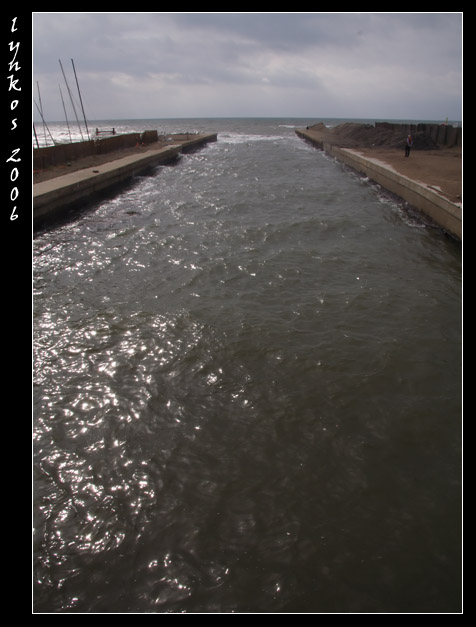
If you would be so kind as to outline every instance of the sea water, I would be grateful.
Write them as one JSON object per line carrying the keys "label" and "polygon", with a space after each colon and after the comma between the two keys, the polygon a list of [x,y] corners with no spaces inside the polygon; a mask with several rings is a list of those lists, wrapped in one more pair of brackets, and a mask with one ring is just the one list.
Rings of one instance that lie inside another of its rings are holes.
{"label": "sea water", "polygon": [[[148,120],[104,122],[120,133],[157,128],[158,132],[218,132],[218,140],[140,178],[116,194],[34,237],[34,301],[33,603],[35,612],[120,613],[459,612],[461,596],[461,245],[415,217],[382,190],[296,137],[293,129],[313,120],[233,120]],[[65,133],[60,123],[51,132]]]}

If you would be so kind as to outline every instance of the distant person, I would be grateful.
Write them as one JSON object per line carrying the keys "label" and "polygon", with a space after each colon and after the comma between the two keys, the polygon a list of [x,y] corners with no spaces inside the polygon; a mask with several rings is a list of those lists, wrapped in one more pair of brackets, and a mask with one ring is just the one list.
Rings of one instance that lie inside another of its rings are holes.
{"label": "distant person", "polygon": [[409,157],[411,148],[412,148],[413,144],[413,140],[410,134],[407,135],[405,146],[405,157]]}

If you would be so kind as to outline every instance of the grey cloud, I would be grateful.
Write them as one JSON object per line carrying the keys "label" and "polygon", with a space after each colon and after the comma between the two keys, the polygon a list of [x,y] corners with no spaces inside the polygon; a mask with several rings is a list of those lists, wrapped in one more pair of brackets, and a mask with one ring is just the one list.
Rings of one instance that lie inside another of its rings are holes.
{"label": "grey cloud", "polygon": [[[211,108],[216,108],[218,90],[240,89],[240,102],[247,102],[246,112],[254,103],[261,116],[273,91],[282,101],[283,115],[293,115],[297,92],[310,102],[313,92],[326,99],[330,110],[346,95],[342,106],[350,108],[359,101],[361,110],[367,100],[369,116],[385,117],[385,110],[379,116],[372,103],[391,101],[398,88],[392,81],[416,82],[414,89],[418,90],[420,77],[432,77],[435,84],[451,77],[452,85],[448,88],[452,93],[461,74],[461,16],[456,14],[315,13],[54,13],[33,15],[33,44],[35,80],[48,81],[49,86],[60,80],[59,57],[68,63],[72,57],[92,98],[104,101],[112,92],[116,101],[131,101],[125,91],[129,85],[141,85],[150,98],[164,99],[160,87],[164,85],[190,95],[184,108],[193,117],[194,88],[204,108],[208,93]],[[426,99],[429,107],[436,98],[441,98],[440,90],[431,91],[430,81],[424,81],[428,92],[414,97],[420,111]],[[138,98],[136,117],[147,116],[147,103]],[[115,110],[116,102],[111,102],[110,108]],[[355,114],[349,108],[348,117]],[[388,94],[379,94],[385,88]],[[264,85],[266,90],[256,90]]]}

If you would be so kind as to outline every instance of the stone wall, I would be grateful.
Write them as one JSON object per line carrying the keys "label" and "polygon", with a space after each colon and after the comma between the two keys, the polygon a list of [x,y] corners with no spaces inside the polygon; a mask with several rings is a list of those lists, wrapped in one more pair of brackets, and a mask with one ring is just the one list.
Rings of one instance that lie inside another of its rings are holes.
{"label": "stone wall", "polygon": [[138,144],[149,144],[158,141],[158,136],[156,130],[139,133],[120,134],[104,138],[97,138],[87,141],[68,143],[33,149],[33,170],[39,170],[44,169],[50,166],[59,165],[82,158],[94,155],[105,154],[118,150],[134,147]]}
{"label": "stone wall", "polygon": [[383,122],[376,122],[375,127],[387,128],[401,131],[402,135],[405,135],[409,133],[424,132],[429,135],[436,144],[443,145],[450,147],[462,145],[462,128],[443,124],[428,124],[424,123],[414,124],[402,124]]}

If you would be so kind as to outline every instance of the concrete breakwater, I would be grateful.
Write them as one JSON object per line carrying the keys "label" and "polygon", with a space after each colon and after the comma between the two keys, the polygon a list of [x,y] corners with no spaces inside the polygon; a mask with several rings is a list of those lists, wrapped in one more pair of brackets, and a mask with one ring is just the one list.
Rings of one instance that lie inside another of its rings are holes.
{"label": "concrete breakwater", "polygon": [[119,158],[93,168],[89,167],[33,185],[33,225],[37,226],[49,219],[59,217],[67,211],[81,207],[93,202],[106,193],[129,182],[136,175],[147,172],[155,167],[173,162],[182,154],[198,148],[206,143],[217,140],[217,134],[182,135],[171,145],[165,145],[159,142],[140,153]]}
{"label": "concrete breakwater", "polygon": [[149,131],[121,134],[103,138],[96,138],[91,140],[57,144],[33,149],[33,169],[36,170],[62,164],[82,158],[88,157],[94,155],[106,154],[114,151],[133,147],[137,145],[147,145],[159,141],[157,130]]}
{"label": "concrete breakwater", "polygon": [[195,140],[201,141],[202,136],[192,133],[185,133],[169,135],[159,135],[157,130],[147,130],[142,132],[120,134],[102,138],[95,138],[91,140],[59,144],[33,149],[33,170],[40,170],[70,162],[79,159],[96,155],[103,155],[116,151],[134,147],[138,145],[145,147],[159,142],[162,146],[167,145],[181,143],[191,146]]}
{"label": "concrete breakwater", "polygon": [[458,239],[462,239],[462,211],[461,206],[451,202],[436,190],[430,187],[399,173],[390,166],[378,160],[359,153],[358,149],[339,147],[314,136],[312,132],[301,129],[296,129],[296,134],[300,137],[339,160],[353,169],[367,176],[387,190],[401,198],[430,219],[447,232]]}

